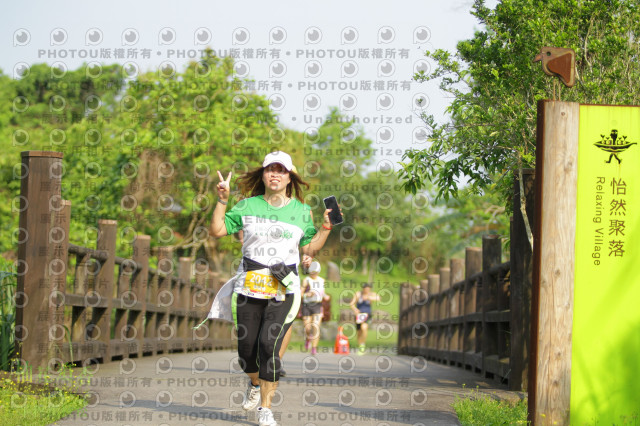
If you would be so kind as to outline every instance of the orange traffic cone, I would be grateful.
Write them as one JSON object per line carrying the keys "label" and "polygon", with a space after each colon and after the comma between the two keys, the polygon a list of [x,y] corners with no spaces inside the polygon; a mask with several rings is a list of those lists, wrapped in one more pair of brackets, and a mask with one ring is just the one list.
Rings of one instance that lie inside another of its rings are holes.
{"label": "orange traffic cone", "polygon": [[349,341],[344,334],[342,326],[339,326],[335,342],[334,349],[334,354],[349,354],[350,350]]}

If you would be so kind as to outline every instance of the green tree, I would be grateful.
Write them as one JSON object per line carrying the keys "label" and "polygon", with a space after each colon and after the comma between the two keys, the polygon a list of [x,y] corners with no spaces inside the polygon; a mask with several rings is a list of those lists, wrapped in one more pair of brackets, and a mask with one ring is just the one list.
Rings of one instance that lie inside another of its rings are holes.
{"label": "green tree", "polygon": [[[480,193],[485,190],[500,191],[502,204],[509,210],[513,172],[524,167],[535,167],[536,104],[539,99],[555,97],[560,100],[587,103],[622,104],[639,104],[640,98],[640,5],[638,0],[502,0],[493,10],[485,6],[484,0],[475,0],[472,13],[485,28],[476,32],[472,39],[459,42],[455,54],[441,49],[425,53],[436,64],[431,73],[420,72],[413,77],[418,81],[438,80],[440,89],[454,98],[447,110],[448,119],[439,123],[433,115],[424,114],[423,119],[427,127],[429,146],[424,149],[407,151],[401,174],[404,189],[415,194],[429,179],[438,187],[438,198],[457,197],[461,181],[466,179],[471,192]],[[565,88],[542,72],[539,64],[531,62],[543,46],[573,48],[576,53],[577,84],[572,88]]]}
{"label": "green tree", "polygon": [[[443,208],[433,209],[423,191],[409,197],[400,190],[400,183],[392,169],[374,163],[374,146],[358,126],[333,109],[316,129],[302,133],[281,127],[264,97],[247,91],[245,82],[233,78],[233,60],[211,56],[189,64],[182,71],[165,69],[142,73],[132,80],[128,70],[116,65],[103,65],[99,70],[82,66],[63,75],[44,64],[32,66],[28,74],[16,81],[0,74],[0,95],[11,102],[0,103],[0,130],[5,155],[0,158],[1,195],[7,200],[14,200],[20,189],[19,171],[20,151],[33,150],[63,151],[62,197],[72,202],[70,241],[83,246],[95,246],[97,219],[113,219],[119,221],[118,256],[131,256],[133,235],[151,234],[152,249],[159,245],[172,246],[180,256],[209,258],[217,270],[222,271],[240,247],[235,238],[208,239],[207,230],[215,200],[216,169],[237,177],[244,171],[258,165],[268,150],[282,149],[291,153],[302,177],[311,184],[306,200],[313,208],[316,226],[320,226],[323,210],[322,198],[335,194],[343,208],[346,223],[332,232],[322,258],[339,261],[349,256],[366,275],[377,269],[387,272],[389,264],[410,272],[415,258],[451,252],[438,236],[444,227],[429,228]],[[0,253],[16,250],[10,236],[18,226],[18,218],[9,201],[0,207],[1,240]],[[429,260],[434,268],[441,265]]]}
{"label": "green tree", "polygon": [[482,247],[482,235],[495,234],[503,237],[509,234],[509,218],[504,214],[505,209],[500,203],[500,198],[498,193],[480,195],[475,195],[464,189],[458,198],[451,198],[447,201],[439,200],[432,206],[439,213],[424,224],[432,235],[429,256],[437,266],[453,257],[464,257],[466,247]]}
{"label": "green tree", "polygon": [[[208,237],[207,229],[215,199],[212,187],[217,181],[216,170],[233,170],[234,177],[259,164],[267,150],[282,149],[290,151],[297,141],[292,133],[278,126],[265,98],[245,90],[245,82],[233,77],[233,60],[210,55],[198,62],[191,63],[182,71],[164,68],[129,79],[129,71],[118,65],[102,66],[98,69],[81,68],[61,74],[46,64],[35,65],[18,81],[0,75],[0,95],[14,101],[14,107],[4,115],[6,103],[0,108],[0,123],[7,124],[0,129],[4,141],[14,141],[7,148],[0,164],[0,175],[8,184],[0,189],[8,201],[19,195],[19,181],[14,172],[20,160],[19,152],[32,149],[62,151],[64,169],[62,196],[72,202],[71,241],[91,247],[97,234],[93,229],[100,218],[117,220],[120,231],[118,255],[131,255],[131,237],[136,234],[151,234],[152,247],[159,245],[173,246],[180,255],[208,257],[220,266],[222,256],[237,245],[233,239],[216,240]],[[1,210],[4,235],[9,237],[18,224],[17,215],[11,213],[11,204],[7,203]],[[15,250],[8,237],[0,242],[2,252]]]}
{"label": "green tree", "polygon": [[411,237],[411,233],[429,214],[428,203],[422,203],[419,208],[412,207],[411,198],[399,190],[400,184],[392,168],[381,164],[374,164],[374,147],[372,141],[362,136],[362,130],[333,108],[322,124],[313,135],[304,134],[305,165],[302,172],[311,185],[311,204],[321,204],[315,212],[322,213],[321,199],[334,194],[343,209],[344,221],[330,236],[325,251],[341,261],[356,263],[363,274],[371,276],[382,258],[385,262],[379,269],[386,272],[388,264],[401,265],[406,271],[411,267],[411,259],[420,255],[421,242]]}
{"label": "green tree", "polygon": [[[10,237],[18,226],[19,216],[14,208],[17,204],[16,198],[20,190],[20,152],[30,150],[64,151],[75,142],[80,143],[69,139],[68,130],[90,119],[98,111],[102,113],[110,110],[115,98],[122,87],[123,81],[119,66],[114,65],[88,68],[84,64],[76,70],[62,72],[45,64],[34,64],[20,79],[14,80],[0,73],[0,122],[0,137],[3,153],[0,157],[0,178],[3,183],[0,187],[0,194],[6,202],[0,207],[0,231],[5,238],[0,239],[0,253],[6,253],[15,250]],[[72,169],[78,165],[64,164]],[[9,258],[16,257],[14,252]]]}
{"label": "green tree", "polygon": [[[350,121],[340,114],[337,109],[332,109],[317,130],[307,131],[304,135],[304,165],[301,171],[304,179],[310,183],[309,205],[319,207],[314,209],[316,220],[324,210],[322,199],[331,195],[335,195],[343,210],[344,224],[336,228],[336,232],[332,232],[325,246],[325,252],[342,257],[350,253],[349,257],[353,257],[354,253],[359,253],[364,245],[375,246],[375,228],[368,231],[354,227],[358,214],[358,209],[365,205],[363,201],[364,192],[362,183],[368,166],[372,163],[373,158],[370,140],[363,137],[360,130]],[[371,214],[371,204],[367,204],[369,209]]]}

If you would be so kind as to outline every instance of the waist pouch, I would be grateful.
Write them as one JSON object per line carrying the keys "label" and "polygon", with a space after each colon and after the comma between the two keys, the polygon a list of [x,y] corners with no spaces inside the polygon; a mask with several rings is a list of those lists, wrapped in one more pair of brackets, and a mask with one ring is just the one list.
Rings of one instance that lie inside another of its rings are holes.
{"label": "waist pouch", "polygon": [[298,275],[297,266],[296,264],[287,265],[281,262],[268,266],[261,263],[245,257],[242,258],[244,271],[254,271],[266,268],[276,279],[286,287],[288,287],[293,283],[294,277]]}

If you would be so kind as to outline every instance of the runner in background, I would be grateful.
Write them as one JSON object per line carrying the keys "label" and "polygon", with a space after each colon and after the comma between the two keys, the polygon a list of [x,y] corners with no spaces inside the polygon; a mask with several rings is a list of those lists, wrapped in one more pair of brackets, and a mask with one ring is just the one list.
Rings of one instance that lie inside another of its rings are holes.
{"label": "runner in background", "polygon": [[329,295],[325,294],[324,285],[325,280],[318,275],[321,269],[320,265],[317,261],[313,261],[309,267],[309,276],[304,279],[301,287],[302,297],[302,313],[305,335],[305,351],[311,347],[311,355],[316,355],[320,334],[320,327],[323,315],[322,300],[329,300]]}
{"label": "runner in background", "polygon": [[357,351],[358,355],[364,355],[366,348],[366,340],[368,332],[368,325],[371,320],[372,309],[371,308],[371,302],[380,300],[379,295],[371,291],[371,284],[367,283],[364,283],[361,291],[356,292],[350,304],[351,308],[356,316],[357,339],[358,345]]}

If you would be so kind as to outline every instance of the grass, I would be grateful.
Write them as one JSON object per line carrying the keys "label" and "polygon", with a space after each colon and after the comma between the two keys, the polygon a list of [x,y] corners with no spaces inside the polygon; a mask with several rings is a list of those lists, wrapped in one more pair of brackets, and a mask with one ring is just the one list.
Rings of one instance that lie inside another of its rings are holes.
{"label": "grass", "polygon": [[482,394],[477,390],[471,391],[471,398],[462,398],[456,397],[456,401],[452,405],[462,426],[473,425],[527,425],[527,399],[521,400],[514,404],[508,401],[491,399],[487,394]]}
{"label": "grass", "polygon": [[[79,394],[77,387],[78,380],[86,379],[87,371],[73,378],[71,368],[64,366],[52,376],[40,374],[34,379],[32,368],[28,365],[21,367],[17,371],[9,372],[13,367],[21,365],[17,362],[19,355],[15,350],[14,343],[16,312],[15,303],[12,302],[17,286],[16,276],[12,262],[0,257],[0,371],[0,419],[0,425],[7,426],[16,425],[47,425],[58,420],[88,405],[85,397]],[[63,380],[71,387],[61,387],[56,385],[56,380]]]}
{"label": "grass", "polygon": [[[0,423],[4,426],[35,425],[47,425],[67,416],[75,411],[83,409],[87,404],[87,399],[77,390],[79,381],[86,377],[86,369],[81,376],[73,377],[70,367],[63,366],[60,371],[53,376],[46,375],[35,380],[31,372],[31,368],[27,366],[21,372],[10,374],[6,372],[0,380]],[[57,379],[70,385],[67,387],[61,387],[56,385]]]}
{"label": "grass", "polygon": [[12,263],[0,256],[0,370],[7,371],[10,367],[10,361],[15,355],[15,349],[14,342],[15,330],[16,308],[13,299],[17,286],[17,275],[12,271],[13,267]]}
{"label": "grass", "polygon": [[14,387],[14,383],[10,381],[5,381],[0,386],[0,423],[4,426],[35,425],[48,425],[84,407],[87,403],[83,397],[59,389],[45,390],[33,387],[28,390],[17,391]]}

